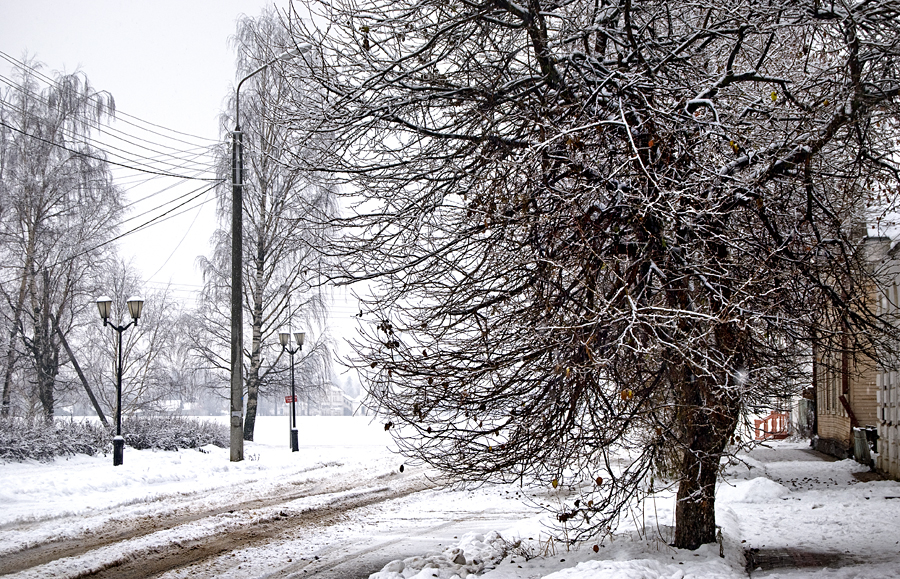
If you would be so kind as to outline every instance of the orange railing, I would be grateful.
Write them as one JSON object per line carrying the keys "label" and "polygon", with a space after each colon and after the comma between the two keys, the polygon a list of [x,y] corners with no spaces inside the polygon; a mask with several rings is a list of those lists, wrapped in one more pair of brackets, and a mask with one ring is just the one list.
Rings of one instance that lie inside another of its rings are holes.
{"label": "orange railing", "polygon": [[754,420],[755,432],[755,437],[757,440],[770,439],[784,439],[788,437],[790,433],[789,422],[789,414],[785,412],[773,412],[765,418]]}

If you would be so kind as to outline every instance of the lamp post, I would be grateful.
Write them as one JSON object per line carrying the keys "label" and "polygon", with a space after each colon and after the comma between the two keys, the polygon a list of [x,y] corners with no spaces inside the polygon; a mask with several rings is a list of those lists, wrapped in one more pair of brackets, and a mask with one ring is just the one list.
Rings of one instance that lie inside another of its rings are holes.
{"label": "lamp post", "polygon": [[111,313],[112,299],[106,296],[102,296],[96,301],[104,326],[110,325],[118,333],[117,379],[116,402],[116,435],[114,439],[113,465],[118,466],[123,464],[124,452],[124,439],[121,434],[122,382],[122,368],[123,364],[122,353],[122,333],[131,326],[137,324],[141,314],[144,301],[142,297],[130,297],[127,302],[128,311],[132,319],[129,323],[123,326],[108,322]]}
{"label": "lamp post", "polygon": [[300,332],[293,333],[298,347],[295,349],[290,347],[291,336],[291,332],[279,332],[279,339],[283,349],[289,353],[291,358],[291,402],[292,424],[290,435],[290,441],[292,452],[299,451],[298,434],[296,423],[296,400],[294,376],[294,355],[302,349],[306,333]]}
{"label": "lamp post", "polygon": [[242,331],[243,327],[242,302],[242,204],[243,178],[243,135],[240,124],[240,88],[244,82],[276,62],[293,58],[310,49],[311,45],[303,44],[283,53],[245,76],[238,82],[235,93],[235,128],[232,134],[233,156],[232,178],[233,190],[232,206],[231,289],[231,353],[230,408],[231,412],[230,425],[230,461],[235,462],[243,460],[243,395],[242,372]]}

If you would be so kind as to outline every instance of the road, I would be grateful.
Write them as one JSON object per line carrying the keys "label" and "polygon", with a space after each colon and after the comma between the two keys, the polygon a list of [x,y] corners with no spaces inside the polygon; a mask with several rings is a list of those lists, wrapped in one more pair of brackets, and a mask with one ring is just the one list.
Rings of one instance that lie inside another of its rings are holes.
{"label": "road", "polygon": [[[519,521],[531,513],[507,491],[487,488],[471,491],[441,489],[423,473],[383,473],[369,476],[337,465],[321,465],[250,498],[230,502],[227,490],[159,497],[165,506],[151,505],[146,501],[95,512],[4,525],[0,530],[7,534],[27,529],[31,537],[45,525],[45,538],[0,554],[0,576],[20,578],[43,577],[114,577],[119,579],[233,577],[286,578],[301,577],[363,579],[393,560],[443,550],[467,532],[485,532]],[[54,529],[67,529],[55,537]]]}

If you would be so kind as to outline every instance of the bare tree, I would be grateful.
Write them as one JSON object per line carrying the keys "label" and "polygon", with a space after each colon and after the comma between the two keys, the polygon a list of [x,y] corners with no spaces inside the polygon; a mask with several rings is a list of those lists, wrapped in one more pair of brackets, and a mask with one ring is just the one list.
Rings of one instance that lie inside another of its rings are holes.
{"label": "bare tree", "polygon": [[373,295],[365,302],[358,361],[403,450],[464,482],[525,479],[577,486],[578,492],[557,514],[559,520],[593,535],[607,533],[627,504],[667,478],[678,485],[674,545],[692,549],[715,540],[715,481],[743,410],[791,394],[790,385],[807,376],[810,348],[839,349],[843,338],[878,358],[892,329],[868,308],[863,290],[872,282],[860,248],[868,196],[897,191],[896,126],[900,40],[900,5],[896,2],[683,2],[382,0],[366,3],[310,0],[311,21],[294,9],[284,17],[296,44],[310,43],[321,52],[297,66],[295,81],[301,87],[312,64],[323,97],[316,107],[293,107],[292,126],[320,148],[294,158],[297,165],[334,171],[354,208],[341,254],[347,281],[369,280]]}
{"label": "bare tree", "polygon": [[[113,299],[110,322],[123,325],[131,320],[127,307],[127,300],[134,296],[143,296],[144,306],[137,324],[122,333],[123,372],[122,393],[122,415],[140,412],[158,413],[169,409],[166,405],[169,401],[181,399],[178,365],[187,362],[179,356],[179,332],[183,329],[177,322],[183,315],[165,290],[145,292],[139,272],[128,263],[118,262],[113,266],[107,267],[98,281],[99,288]],[[91,311],[86,313],[76,335],[78,343],[90,345],[80,350],[79,359],[90,382],[96,386],[97,395],[102,405],[112,414],[116,406],[116,374],[118,333],[103,325],[91,300]]]}
{"label": "bare tree", "polygon": [[[292,92],[275,63],[251,78],[243,85],[241,94],[245,171],[243,194],[244,235],[243,282],[244,305],[250,325],[249,349],[245,351],[246,412],[244,426],[244,439],[252,441],[259,395],[283,368],[278,330],[293,323],[311,329],[323,326],[324,306],[323,295],[317,288],[322,259],[318,251],[328,231],[324,218],[334,213],[334,194],[315,174],[288,165],[289,156],[303,151],[305,144],[300,136],[287,130],[274,116]],[[215,234],[213,257],[199,259],[205,276],[204,305],[199,312],[205,337],[197,339],[197,350],[210,366],[227,369],[230,361],[221,357],[228,343],[227,322],[229,318],[230,232],[221,229]],[[240,78],[271,61],[290,47],[286,32],[272,11],[268,9],[257,18],[241,17],[233,43],[237,53],[237,71]],[[306,365],[314,374],[305,381],[321,385],[327,374],[329,355],[324,335],[306,346]],[[219,189],[219,217],[223,226],[231,223],[231,181],[225,178]],[[222,149],[219,156],[223,178],[231,173],[231,153]],[[227,127],[234,123],[226,114],[222,120]],[[231,98],[228,109],[233,110],[235,101]]]}
{"label": "bare tree", "polygon": [[113,185],[105,158],[89,144],[92,132],[115,112],[113,98],[107,93],[94,91],[83,74],[57,75],[49,86],[42,85],[37,72],[41,65],[31,62],[15,69],[15,84],[6,89],[0,111],[0,197],[2,201],[0,232],[5,275],[0,286],[8,310],[3,391],[3,414],[8,415],[17,360],[26,360],[33,371],[34,389],[47,419],[54,415],[54,388],[60,365],[60,344],[57,324],[62,324],[62,334],[67,332],[75,315],[85,302],[82,295],[90,279],[91,265],[103,256],[102,244],[113,232],[111,228],[121,211],[120,193]]}

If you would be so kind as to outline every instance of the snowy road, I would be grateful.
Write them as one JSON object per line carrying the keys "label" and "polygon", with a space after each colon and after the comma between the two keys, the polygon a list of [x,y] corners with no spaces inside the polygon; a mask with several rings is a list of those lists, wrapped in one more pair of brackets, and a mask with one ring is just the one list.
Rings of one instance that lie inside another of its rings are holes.
{"label": "snowy road", "polygon": [[499,522],[509,527],[525,515],[516,501],[508,501],[509,512],[503,513],[460,491],[454,501],[456,508],[448,510],[446,495],[430,490],[433,485],[421,475],[394,476],[389,480],[362,480],[360,485],[311,483],[276,489],[274,494],[224,508],[193,510],[191,497],[182,503],[167,498],[167,509],[148,515],[137,515],[129,508],[103,522],[89,519],[55,519],[52,525],[80,525],[86,532],[3,555],[1,569],[18,577],[112,577],[130,579],[153,577],[305,577],[366,578],[392,560],[440,550],[452,544],[454,539],[468,532],[490,530]]}
{"label": "snowy road", "polygon": [[[17,507],[0,514],[0,575],[14,577],[105,577],[128,578],[161,577],[367,577],[392,560],[447,548],[456,538],[470,531],[484,531],[534,515],[516,500],[499,500],[480,493],[441,490],[420,470],[410,467],[399,473],[400,458],[388,451],[388,437],[379,433],[380,425],[349,418],[339,432],[326,432],[329,423],[312,421],[304,438],[311,445],[294,454],[277,444],[249,443],[244,463],[227,463],[227,450],[210,448],[204,453],[191,450],[168,453],[127,450],[124,466],[114,468],[102,457],[73,457],[76,468],[56,472],[41,464],[21,465],[9,473],[0,470],[0,499],[14,494]],[[271,440],[282,439],[281,421],[273,422]],[[316,445],[316,437],[340,443],[343,435],[346,444]]]}
{"label": "snowy road", "polygon": [[20,576],[77,576],[89,573],[98,577],[153,577],[170,570],[197,563],[222,554],[252,547],[264,546],[268,543],[337,524],[344,517],[356,510],[388,501],[422,490],[425,486],[422,476],[380,486],[371,486],[372,481],[344,481],[340,484],[307,483],[291,487],[274,488],[272,494],[241,503],[212,508],[193,509],[193,496],[182,502],[166,497],[166,508],[149,515],[139,514],[147,506],[118,508],[115,515],[104,513],[91,517],[54,518],[52,526],[81,526],[85,531],[58,541],[50,542],[3,555],[3,573],[22,572]]}
{"label": "snowy road", "polygon": [[[0,463],[0,576],[20,578],[114,577],[119,578],[367,578],[377,570],[376,579],[450,579],[476,573],[486,579],[599,579],[746,578],[744,551],[755,554],[751,577],[806,579],[828,575],[832,579],[895,579],[900,568],[900,544],[895,529],[900,517],[900,482],[880,480],[852,460],[831,462],[807,450],[807,443],[779,443],[752,451],[730,467],[717,495],[717,521],[723,526],[723,554],[715,543],[692,552],[669,548],[675,504],[672,491],[659,492],[634,514],[635,529],[622,528],[595,548],[589,543],[570,548],[546,540],[546,518],[519,501],[523,490],[513,486],[483,486],[471,491],[440,488],[421,470],[390,451],[390,439],[380,423],[337,417],[302,420],[300,452],[290,453],[284,420],[262,421],[256,442],[246,445],[244,462],[229,463],[227,449],[184,450],[176,452],[126,451],[124,466],[112,467],[111,457],[76,456],[49,463]],[[549,504],[566,500],[565,491],[550,486],[527,490],[530,499]]]}

